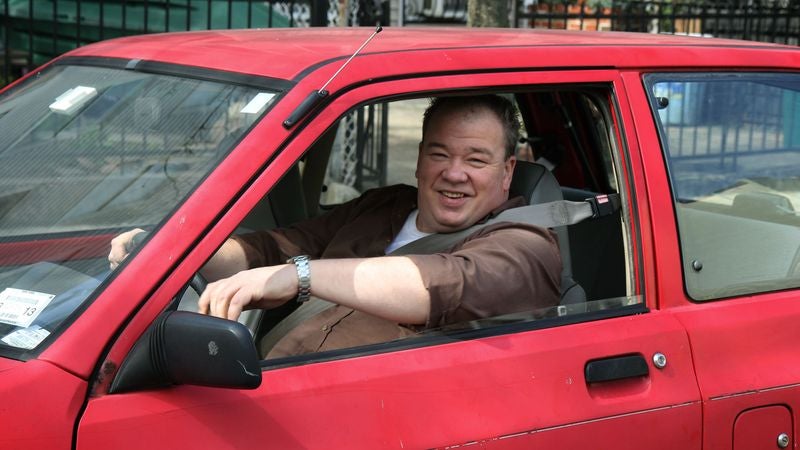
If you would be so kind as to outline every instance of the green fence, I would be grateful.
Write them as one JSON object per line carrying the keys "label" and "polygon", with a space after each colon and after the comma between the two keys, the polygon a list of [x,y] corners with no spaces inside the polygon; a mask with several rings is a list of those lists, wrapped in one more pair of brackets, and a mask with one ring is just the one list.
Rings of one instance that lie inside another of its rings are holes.
{"label": "green fence", "polygon": [[281,1],[223,0],[0,0],[0,40],[2,44],[0,82],[1,86],[58,55],[91,42],[129,35],[164,32],[217,29],[325,26],[333,24],[338,17],[338,2],[329,0]]}

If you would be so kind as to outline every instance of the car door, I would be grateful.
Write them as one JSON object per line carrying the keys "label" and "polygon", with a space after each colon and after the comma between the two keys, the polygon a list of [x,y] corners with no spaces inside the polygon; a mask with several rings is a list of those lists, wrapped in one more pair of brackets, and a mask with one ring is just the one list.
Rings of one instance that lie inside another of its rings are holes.
{"label": "car door", "polygon": [[[362,85],[334,97],[327,106],[302,125],[271,162],[220,217],[198,245],[153,294],[145,307],[134,316],[107,355],[106,362],[120,363],[144,329],[179,290],[267,192],[333,124],[357,108],[395,98],[431,96],[439,92],[499,92],[522,95],[539,90],[591,93],[605,109],[605,130],[617,188],[624,200],[616,229],[624,243],[622,295],[612,298],[592,298],[586,305],[555,307],[548,318],[540,319],[491,320],[451,330],[438,330],[394,342],[261,362],[262,384],[252,391],[181,385],[123,393],[108,393],[107,381],[96,383],[93,397],[88,400],[77,430],[77,448],[181,448],[313,447],[422,448],[477,444],[489,448],[640,448],[644,442],[654,448],[700,448],[701,407],[688,337],[680,320],[656,307],[655,260],[637,138],[621,76],[614,70],[559,71],[479,73],[416,76]],[[277,126],[284,118],[271,116],[263,122]]]}
{"label": "car door", "polygon": [[796,412],[800,405],[800,372],[797,365],[800,310],[798,306],[800,239],[798,232],[798,143],[797,102],[799,81],[797,74],[764,69],[733,73],[724,69],[702,73],[672,73],[630,74],[633,108],[650,109],[658,129],[638,122],[647,166],[658,167],[667,161],[669,172],[648,178],[649,190],[659,193],[651,200],[653,221],[661,224],[655,237],[660,282],[659,295],[666,311],[675,311],[675,317],[686,327],[692,348],[703,404],[704,448],[784,448],[796,445],[797,427]]}

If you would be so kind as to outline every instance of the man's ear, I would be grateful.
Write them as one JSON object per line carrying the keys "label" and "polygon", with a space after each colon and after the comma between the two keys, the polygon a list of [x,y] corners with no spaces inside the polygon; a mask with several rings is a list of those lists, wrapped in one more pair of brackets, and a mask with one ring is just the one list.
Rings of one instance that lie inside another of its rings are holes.
{"label": "man's ear", "polygon": [[503,187],[506,192],[510,189],[510,185],[513,177],[514,170],[516,163],[516,157],[511,155],[504,163],[504,168],[505,170],[503,182]]}

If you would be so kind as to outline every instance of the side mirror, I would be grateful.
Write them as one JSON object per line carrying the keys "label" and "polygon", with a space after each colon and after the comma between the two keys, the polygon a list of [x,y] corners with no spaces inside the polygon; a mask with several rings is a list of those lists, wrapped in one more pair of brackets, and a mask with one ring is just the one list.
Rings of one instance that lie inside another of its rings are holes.
{"label": "side mirror", "polygon": [[159,316],[134,347],[123,363],[110,388],[109,393],[119,393],[182,384],[241,389],[254,389],[261,384],[261,371],[258,354],[248,329],[241,323],[184,311],[168,311]]}

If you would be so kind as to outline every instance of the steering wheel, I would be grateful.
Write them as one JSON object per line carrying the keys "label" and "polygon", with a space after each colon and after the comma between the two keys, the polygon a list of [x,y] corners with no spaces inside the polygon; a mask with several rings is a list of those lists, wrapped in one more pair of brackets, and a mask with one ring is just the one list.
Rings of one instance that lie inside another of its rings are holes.
{"label": "steering wheel", "polygon": [[188,286],[192,288],[198,295],[198,296],[202,294],[205,290],[209,282],[203,277],[199,271],[194,274],[194,275],[190,281],[189,280]]}
{"label": "steering wheel", "polygon": [[[185,298],[188,289],[193,290],[199,298],[205,290],[209,282],[198,272],[196,272],[187,284],[182,287],[172,301],[168,309],[175,310],[181,309],[180,306],[184,306],[182,309],[190,311],[196,311],[196,299],[192,296]],[[191,300],[185,304],[181,302],[185,300]]]}
{"label": "steering wheel", "polygon": [[[208,281],[197,271],[186,286],[182,287],[174,299],[170,308],[173,309],[178,309],[181,300],[184,296],[188,288],[192,288],[199,298],[207,287]],[[142,231],[134,235],[126,245],[126,249],[129,253],[133,251],[142,244],[149,234],[149,231]]]}

